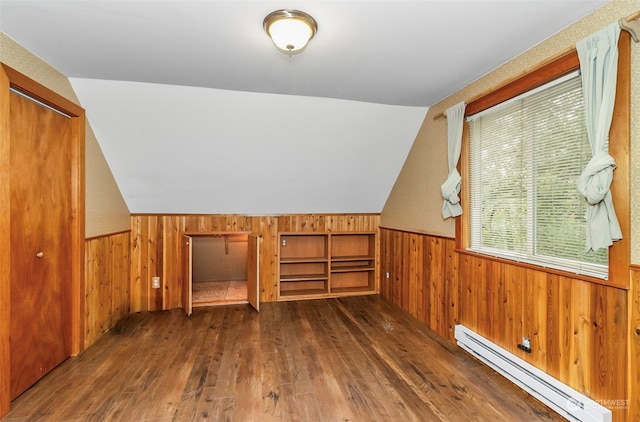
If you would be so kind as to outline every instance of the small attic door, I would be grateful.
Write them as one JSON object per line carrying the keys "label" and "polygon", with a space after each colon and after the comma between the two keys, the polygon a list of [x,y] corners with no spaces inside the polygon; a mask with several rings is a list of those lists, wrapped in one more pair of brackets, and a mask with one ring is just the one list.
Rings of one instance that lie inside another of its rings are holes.
{"label": "small attic door", "polygon": [[257,236],[241,232],[210,233],[184,234],[182,241],[183,308],[189,316],[193,307],[212,306],[229,304],[250,303],[257,311],[259,307],[259,240]]}
{"label": "small attic door", "polygon": [[259,311],[259,255],[260,237],[253,235],[248,235],[247,262],[247,291],[249,304]]}

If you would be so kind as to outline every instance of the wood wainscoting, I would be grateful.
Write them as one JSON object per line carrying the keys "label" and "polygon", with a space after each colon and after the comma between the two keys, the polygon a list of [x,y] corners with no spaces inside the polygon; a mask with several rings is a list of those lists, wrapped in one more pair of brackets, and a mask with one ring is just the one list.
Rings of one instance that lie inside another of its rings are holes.
{"label": "wood wainscoting", "polygon": [[[640,282],[640,271],[632,269],[632,288],[627,290],[558,275],[481,257],[457,253],[453,239],[381,228],[381,295],[454,343],[454,326],[459,323],[464,325],[612,410],[615,421],[639,420],[638,408],[640,377],[637,360],[640,349],[640,304],[637,286]],[[532,354],[516,348],[524,336],[531,338]]]}
{"label": "wood wainscoting", "polygon": [[629,401],[628,420],[640,421],[640,266],[632,265],[630,272],[630,288],[628,294],[628,331],[629,335],[627,361],[627,368],[628,372],[627,383]]}
{"label": "wood wainscoting", "polygon": [[[261,258],[260,267],[261,279],[260,302],[275,300],[276,288],[267,281],[274,280],[277,262],[276,255],[277,245],[267,239],[277,239],[277,217],[257,217],[234,215],[133,215],[131,221],[132,232],[131,245],[131,312],[162,310],[182,307],[181,240],[182,234],[214,233],[219,232],[242,232],[254,234],[263,238],[260,252]],[[160,288],[152,289],[151,279],[154,275],[160,277]]]}
{"label": "wood wainscoting", "polygon": [[[182,234],[200,234],[220,232],[245,232],[261,237],[260,248],[260,303],[277,301],[278,278],[278,232],[332,232],[378,231],[379,214],[298,214],[275,216],[211,215],[145,215],[137,214],[132,216],[131,279],[131,312],[174,309],[182,306],[180,239]],[[160,276],[160,289],[152,289],[151,280],[153,276]]]}
{"label": "wood wainscoting", "polygon": [[129,231],[86,239],[85,244],[85,306],[86,312],[84,342],[86,348],[93,343],[121,319],[130,313],[130,231]]}

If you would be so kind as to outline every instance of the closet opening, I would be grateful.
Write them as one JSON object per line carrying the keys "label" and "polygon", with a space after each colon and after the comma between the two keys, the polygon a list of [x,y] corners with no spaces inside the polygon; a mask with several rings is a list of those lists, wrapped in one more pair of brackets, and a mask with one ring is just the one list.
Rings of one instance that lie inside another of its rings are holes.
{"label": "closet opening", "polygon": [[197,307],[248,303],[247,277],[248,243],[248,233],[223,233],[192,236],[192,306]]}

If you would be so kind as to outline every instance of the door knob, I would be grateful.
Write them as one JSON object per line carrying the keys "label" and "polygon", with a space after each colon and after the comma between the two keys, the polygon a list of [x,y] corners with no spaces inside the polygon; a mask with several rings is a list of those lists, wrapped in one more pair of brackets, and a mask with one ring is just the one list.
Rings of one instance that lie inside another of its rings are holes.
{"label": "door knob", "polygon": [[40,252],[37,252],[36,255],[37,258],[41,258],[45,255],[44,254],[41,250]]}

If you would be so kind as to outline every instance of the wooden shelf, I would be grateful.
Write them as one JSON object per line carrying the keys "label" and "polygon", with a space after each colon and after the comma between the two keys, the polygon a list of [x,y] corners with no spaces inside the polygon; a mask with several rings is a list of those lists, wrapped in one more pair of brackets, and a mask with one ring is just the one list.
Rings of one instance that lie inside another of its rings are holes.
{"label": "wooden shelf", "polygon": [[328,279],[326,276],[322,278],[311,278],[310,276],[296,279],[280,279],[280,296],[291,296],[314,295],[326,294],[329,292],[328,287]]}
{"label": "wooden shelf", "polygon": [[358,291],[371,291],[375,290],[375,270],[370,270],[366,271],[362,270],[363,271],[358,271],[332,272],[330,282],[330,291],[333,292]]}
{"label": "wooden shelf", "polygon": [[376,234],[372,232],[345,232],[343,233],[281,233],[279,237],[280,253],[279,298],[292,299],[290,298],[337,297],[352,294],[376,293]]}
{"label": "wooden shelf", "polygon": [[334,268],[330,271],[333,273],[353,272],[362,271],[374,271],[375,269],[374,267],[366,266],[368,267],[356,266],[352,266],[350,267],[346,267]]}
{"label": "wooden shelf", "polygon": [[331,264],[331,271],[334,272],[357,271],[362,271],[375,270],[375,260],[371,259],[372,260],[356,260],[332,261]]}
{"label": "wooden shelf", "polygon": [[328,292],[327,291],[322,289],[306,289],[302,290],[290,290],[282,292],[281,291],[281,296],[293,297],[298,296],[307,296],[324,295]]}
{"label": "wooden shelf", "polygon": [[294,282],[303,281],[324,280],[328,280],[328,276],[325,274],[294,274],[292,275],[281,275],[280,279],[282,283],[283,282]]}
{"label": "wooden shelf", "polygon": [[372,256],[353,255],[351,256],[332,256],[331,259],[332,262],[348,261],[369,260],[373,260],[376,258]]}
{"label": "wooden shelf", "polygon": [[349,257],[359,258],[366,257],[375,257],[375,234],[369,233],[336,233],[331,235],[331,255],[332,259],[337,259]]}
{"label": "wooden shelf", "polygon": [[332,293],[340,294],[343,293],[348,293],[365,292],[370,293],[372,289],[368,286],[363,286],[361,287],[337,288],[332,288]]}
{"label": "wooden shelf", "polygon": [[285,258],[280,260],[281,265],[282,264],[287,264],[308,263],[321,263],[325,262],[325,263],[329,261],[327,257],[319,257],[317,258]]}
{"label": "wooden shelf", "polygon": [[280,260],[323,260],[328,259],[328,240],[326,235],[322,234],[292,233],[290,234],[281,234],[279,239],[280,249]]}

